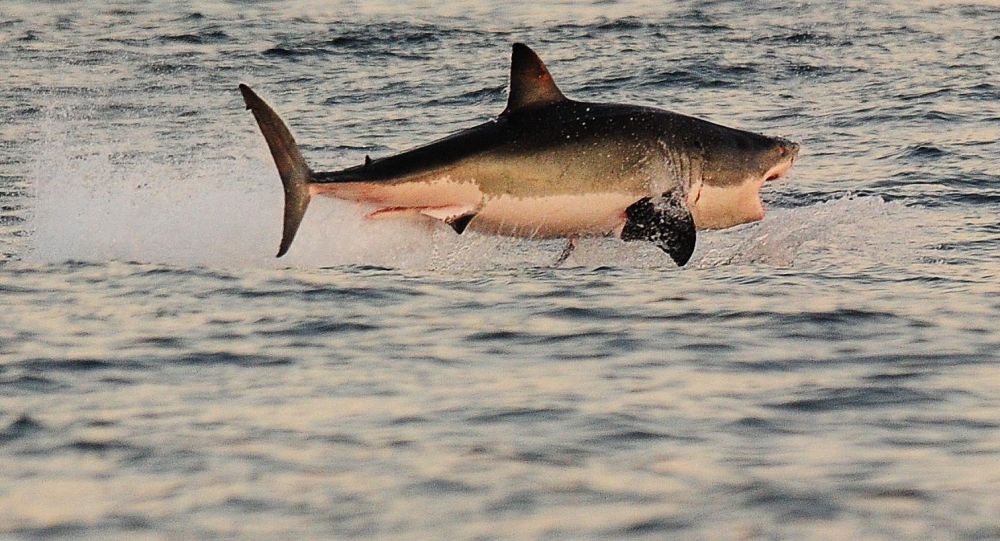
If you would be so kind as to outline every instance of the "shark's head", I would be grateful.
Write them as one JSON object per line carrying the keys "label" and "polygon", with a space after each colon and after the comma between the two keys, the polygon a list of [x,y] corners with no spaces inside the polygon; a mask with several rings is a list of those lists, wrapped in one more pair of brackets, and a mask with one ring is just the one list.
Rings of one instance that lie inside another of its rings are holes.
{"label": "shark's head", "polygon": [[798,155],[800,145],[786,139],[719,127],[726,131],[701,142],[704,161],[701,165],[701,180],[691,187],[687,200],[698,229],[722,229],[745,223],[762,220],[765,212],[760,196],[760,190],[765,182],[782,177],[791,167]]}

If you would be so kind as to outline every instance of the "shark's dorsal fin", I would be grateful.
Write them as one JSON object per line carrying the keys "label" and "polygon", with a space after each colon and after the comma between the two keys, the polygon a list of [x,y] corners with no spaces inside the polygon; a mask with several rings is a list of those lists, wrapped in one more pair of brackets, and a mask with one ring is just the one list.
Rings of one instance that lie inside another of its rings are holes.
{"label": "shark's dorsal fin", "polygon": [[555,83],[546,67],[537,54],[527,46],[521,43],[514,43],[512,52],[509,95],[506,109],[502,112],[501,116],[509,115],[516,110],[537,106],[550,104],[567,100]]}

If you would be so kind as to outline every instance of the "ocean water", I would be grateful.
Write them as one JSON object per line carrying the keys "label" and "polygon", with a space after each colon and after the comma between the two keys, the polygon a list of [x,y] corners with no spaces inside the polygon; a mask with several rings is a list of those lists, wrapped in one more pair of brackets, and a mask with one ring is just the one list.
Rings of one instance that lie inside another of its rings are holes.
{"label": "ocean water", "polygon": [[[1000,11],[996,3],[869,2],[763,3],[732,1],[458,2],[43,2],[3,0],[0,14],[0,538],[255,539],[997,539],[1000,535]],[[569,97],[657,106],[802,143],[802,155],[788,176],[765,187],[765,221],[702,235],[691,263],[679,270],[656,248],[604,239],[585,241],[565,265],[553,268],[561,243],[455,234],[448,229],[362,220],[365,210],[338,201],[315,200],[289,256],[276,260],[282,194],[270,156],[235,86],[249,83],[286,118],[315,170],[338,168],[408,148],[488,119],[504,108],[509,46],[519,40],[534,46]]]}

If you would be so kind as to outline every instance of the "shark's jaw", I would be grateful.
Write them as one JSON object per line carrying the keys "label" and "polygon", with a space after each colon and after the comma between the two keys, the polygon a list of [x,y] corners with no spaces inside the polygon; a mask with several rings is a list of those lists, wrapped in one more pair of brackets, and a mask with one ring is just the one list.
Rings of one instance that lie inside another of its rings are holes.
{"label": "shark's jaw", "polygon": [[748,178],[742,182],[733,185],[721,186],[704,183],[700,183],[689,192],[688,201],[697,229],[701,230],[712,229],[723,229],[742,224],[763,220],[766,213],[760,194],[760,190],[766,182],[778,179],[784,176],[792,166],[797,156],[798,148],[796,144],[781,161],[769,169],[762,175]]}

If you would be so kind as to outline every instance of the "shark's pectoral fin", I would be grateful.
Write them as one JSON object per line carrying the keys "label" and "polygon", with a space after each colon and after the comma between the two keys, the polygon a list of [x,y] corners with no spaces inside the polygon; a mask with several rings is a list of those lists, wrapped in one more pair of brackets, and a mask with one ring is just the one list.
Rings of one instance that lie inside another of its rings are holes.
{"label": "shark's pectoral fin", "polygon": [[665,193],[656,197],[644,197],[626,209],[626,222],[620,236],[623,241],[632,241],[639,240],[652,242],[664,251],[680,266],[686,265],[695,249],[696,239],[696,230],[694,221],[683,196],[677,191]]}

